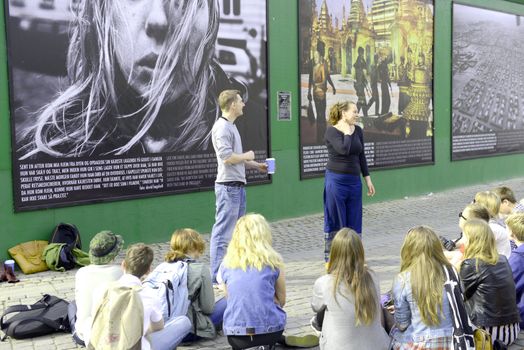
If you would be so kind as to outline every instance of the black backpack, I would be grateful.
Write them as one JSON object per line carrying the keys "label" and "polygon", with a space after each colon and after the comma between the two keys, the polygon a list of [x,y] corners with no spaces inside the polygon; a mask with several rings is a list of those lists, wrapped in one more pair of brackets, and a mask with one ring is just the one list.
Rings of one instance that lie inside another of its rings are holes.
{"label": "black backpack", "polygon": [[[68,317],[68,302],[52,295],[45,294],[42,298],[34,304],[30,305],[15,305],[8,307],[0,319],[0,328],[5,334],[1,340],[4,341],[8,336],[15,339],[23,339],[41,336],[56,332],[70,332],[70,327]],[[13,313],[17,314],[6,319],[6,316]]]}
{"label": "black backpack", "polygon": [[59,264],[58,262],[57,267],[62,267],[67,270],[73,269],[76,265],[74,256],[71,251],[75,248],[82,249],[81,238],[79,232],[76,226],[71,224],[63,223],[59,223],[54,230],[49,243],[56,243],[65,244],[60,251]]}

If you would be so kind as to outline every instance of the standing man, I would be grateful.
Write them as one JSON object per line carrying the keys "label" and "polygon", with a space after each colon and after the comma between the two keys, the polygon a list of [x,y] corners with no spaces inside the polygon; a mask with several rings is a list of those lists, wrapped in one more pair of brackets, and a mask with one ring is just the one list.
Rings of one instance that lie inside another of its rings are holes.
{"label": "standing man", "polygon": [[368,65],[364,57],[364,51],[363,47],[358,47],[358,55],[357,59],[354,64],[355,72],[355,79],[354,86],[358,100],[357,101],[357,109],[359,113],[362,108],[364,117],[368,117],[367,113],[368,107],[366,100],[365,89],[368,84],[364,70],[367,70]]}
{"label": "standing man", "polygon": [[[308,92],[307,97],[310,102],[313,99],[315,105],[316,117],[317,144],[323,144],[326,128],[326,116],[327,98],[326,93],[328,89],[327,84],[330,83],[334,96],[336,93],[336,89],[332,80],[330,74],[327,62],[325,60],[325,43],[318,40],[316,50],[317,54],[314,61],[311,66],[311,69],[309,73]],[[310,92],[313,87],[313,96]]]}
{"label": "standing man", "polygon": [[378,88],[378,62],[379,58],[378,54],[374,54],[374,62],[371,67],[370,74],[370,83],[372,95],[370,100],[368,102],[366,109],[368,110],[375,103],[375,115],[379,117],[380,102]]}
{"label": "standing man", "polygon": [[390,94],[391,85],[389,73],[389,69],[388,65],[393,61],[391,55],[387,55],[389,56],[383,58],[379,64],[378,68],[379,76],[381,84],[381,96],[382,104],[381,115],[387,114],[390,110],[391,101]]}
{"label": "standing man", "polygon": [[217,272],[224,256],[237,220],[245,214],[246,204],[245,186],[246,182],[245,169],[250,168],[257,169],[261,172],[267,172],[267,164],[254,161],[255,156],[253,150],[243,153],[240,135],[234,123],[238,117],[243,116],[244,103],[238,90],[225,90],[220,93],[218,100],[222,115],[215,123],[212,129],[212,142],[216,154],[218,166],[217,176],[215,184],[216,206],[215,223],[212,229],[210,244],[210,261],[213,283],[216,283]]}

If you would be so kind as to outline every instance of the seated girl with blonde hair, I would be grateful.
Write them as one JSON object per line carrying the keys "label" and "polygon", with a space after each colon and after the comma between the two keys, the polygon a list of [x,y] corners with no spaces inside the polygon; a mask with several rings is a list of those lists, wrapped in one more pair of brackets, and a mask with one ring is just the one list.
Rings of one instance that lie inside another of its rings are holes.
{"label": "seated girl with blonde hair", "polygon": [[281,256],[273,249],[271,231],[268,223],[262,215],[250,213],[240,218],[236,224],[225,256],[218,273],[217,280],[221,283],[227,298],[227,306],[224,314],[223,331],[233,349],[245,349],[257,346],[274,349],[276,342],[293,347],[312,347],[318,345],[318,337],[312,334],[283,336],[286,320],[286,314],[283,309],[286,299],[286,293],[284,271],[284,264]]}
{"label": "seated girl with blonde hair", "polygon": [[407,234],[401,249],[401,263],[400,272],[395,279],[392,289],[395,307],[395,320],[396,326],[391,333],[393,340],[393,350],[413,350],[432,349],[447,350],[452,348],[453,320],[450,305],[444,290],[446,279],[444,268],[451,269],[451,265],[444,255],[441,243],[438,237],[431,228],[424,226],[419,226],[409,230]]}
{"label": "seated girl with blonde hair", "polygon": [[187,279],[188,297],[191,302],[189,306],[187,316],[191,322],[193,328],[191,333],[187,335],[183,342],[195,341],[201,338],[216,338],[216,329],[221,327],[223,315],[226,305],[226,300],[224,297],[215,303],[215,299],[211,279],[210,271],[208,266],[197,261],[204,251],[205,246],[205,242],[198,232],[189,228],[177,229],[172,235],[170,242],[170,250],[165,257],[165,262],[171,262],[184,261],[188,262]]}
{"label": "seated girl with blonde hair", "polygon": [[462,262],[465,248],[464,245],[465,238],[462,232],[463,232],[464,226],[467,221],[476,218],[484,221],[488,224],[490,217],[488,210],[483,206],[479,204],[475,203],[471,203],[466,206],[459,214],[459,227],[461,231],[461,238],[454,242],[454,245],[457,249],[450,251],[445,250],[444,253],[453,266],[459,269],[460,265]]}
{"label": "seated girl with blonde hair", "polygon": [[317,279],[314,286],[312,305],[314,311],[319,312],[325,309],[320,340],[320,349],[333,350],[369,349],[382,350],[388,349],[390,341],[381,323],[382,317],[382,311],[379,301],[380,291],[378,277],[366,265],[364,257],[364,250],[361,239],[356,232],[348,228],[342,228],[335,236],[332,242],[327,268],[328,274]]}
{"label": "seated girl with blonde hair", "polygon": [[463,285],[466,309],[473,323],[478,327],[487,330],[491,335],[493,341],[498,340],[510,346],[519,334],[519,314],[516,302],[516,291],[511,269],[505,256],[498,253],[495,247],[495,239],[489,225],[480,220],[473,219],[467,221],[464,226],[465,246],[464,258],[460,270],[460,277]]}
{"label": "seated girl with blonde hair", "polygon": [[501,203],[500,198],[496,193],[489,191],[483,191],[476,194],[474,199],[474,203],[484,206],[488,211],[490,216],[489,225],[494,235],[497,252],[503,255],[507,258],[509,258],[511,251],[510,239],[502,219],[499,218],[499,211]]}
{"label": "seated girl with blonde hair", "polygon": [[222,280],[227,297],[227,306],[224,314],[223,331],[233,349],[243,349],[261,345],[273,347],[283,334],[286,322],[286,314],[283,309],[286,299],[284,264],[281,256],[272,248],[272,237],[269,225],[263,216],[256,214],[247,214],[237,221],[233,234],[219,272],[219,280]]}

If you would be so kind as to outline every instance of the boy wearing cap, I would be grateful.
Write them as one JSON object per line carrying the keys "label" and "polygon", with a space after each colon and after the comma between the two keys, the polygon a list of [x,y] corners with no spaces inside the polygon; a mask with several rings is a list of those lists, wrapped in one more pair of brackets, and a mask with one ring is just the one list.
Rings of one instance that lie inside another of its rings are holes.
{"label": "boy wearing cap", "polygon": [[[191,322],[187,316],[178,316],[171,319],[165,323],[162,317],[162,300],[149,288],[140,288],[138,293],[142,302],[143,332],[143,336],[141,340],[141,350],[174,350],[183,339],[191,330],[192,326]],[[115,284],[126,287],[142,287],[142,280],[151,272],[151,265],[154,259],[154,253],[152,248],[142,243],[138,243],[132,245],[127,248],[126,254],[121,266],[124,273]],[[85,339],[89,345],[94,347],[108,340],[102,334],[91,334],[91,330],[99,331],[109,325],[102,323],[90,329]],[[93,315],[97,313],[97,309],[103,301],[105,290],[95,290]],[[120,322],[124,323],[128,318],[138,316],[132,313],[125,313]],[[101,322],[105,320],[100,318],[95,318],[94,323]],[[107,302],[111,305],[111,299]]]}
{"label": "boy wearing cap", "polygon": [[109,283],[116,281],[121,277],[123,273],[120,265],[113,263],[123,246],[124,242],[121,236],[115,234],[110,231],[101,231],[94,236],[89,245],[89,254],[91,265],[80,268],[77,272],[75,278],[75,300],[70,304],[69,315],[74,341],[80,345],[84,345],[85,335],[91,326],[92,318],[91,314],[93,301],[93,292],[98,289],[103,287]]}

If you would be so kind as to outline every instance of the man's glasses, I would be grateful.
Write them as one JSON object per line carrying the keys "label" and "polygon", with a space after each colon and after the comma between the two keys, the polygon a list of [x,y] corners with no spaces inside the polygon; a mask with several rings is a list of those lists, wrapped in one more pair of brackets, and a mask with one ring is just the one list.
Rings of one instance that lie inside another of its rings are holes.
{"label": "man's glasses", "polygon": [[467,221],[467,218],[463,216],[463,214],[461,211],[459,214],[459,218],[461,218]]}

